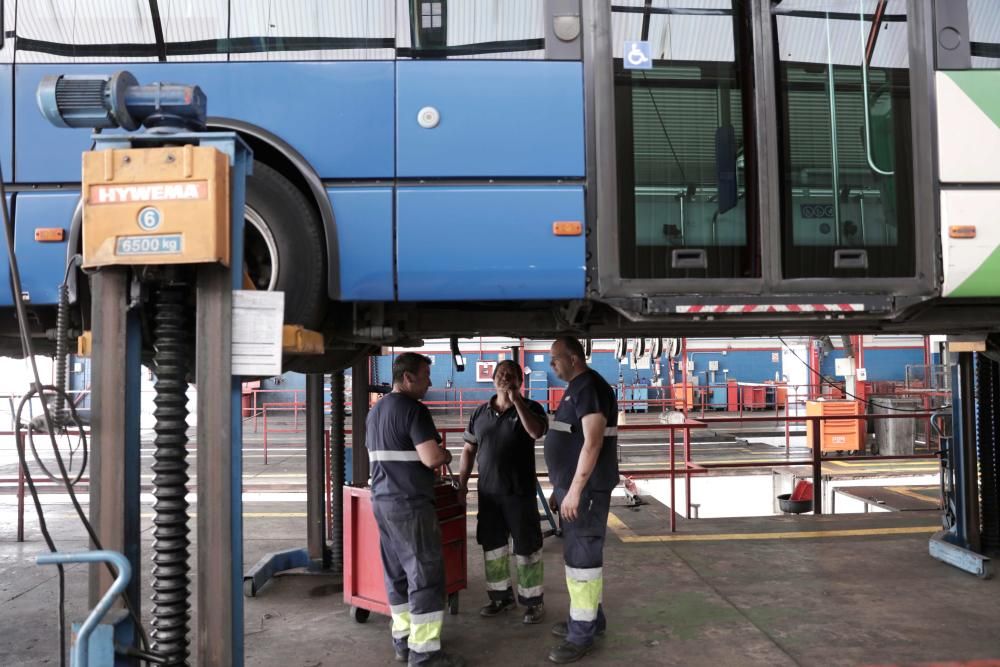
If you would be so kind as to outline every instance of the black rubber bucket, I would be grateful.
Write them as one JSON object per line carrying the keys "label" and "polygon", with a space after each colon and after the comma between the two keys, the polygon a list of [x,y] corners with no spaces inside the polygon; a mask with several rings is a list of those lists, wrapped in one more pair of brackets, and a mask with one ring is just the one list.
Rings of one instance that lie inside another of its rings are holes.
{"label": "black rubber bucket", "polygon": [[790,500],[791,493],[777,495],[780,510],[786,513],[800,514],[812,510],[812,499],[802,500]]}

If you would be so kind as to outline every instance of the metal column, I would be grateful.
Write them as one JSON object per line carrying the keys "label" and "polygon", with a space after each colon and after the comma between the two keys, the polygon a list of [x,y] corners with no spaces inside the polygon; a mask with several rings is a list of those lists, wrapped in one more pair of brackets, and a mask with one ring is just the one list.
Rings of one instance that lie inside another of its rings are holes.
{"label": "metal column", "polygon": [[[90,520],[104,549],[118,551],[128,558],[133,574],[126,591],[138,615],[141,610],[139,592],[142,567],[140,560],[140,461],[139,402],[141,333],[137,314],[127,308],[129,273],[127,269],[105,269],[91,278],[93,336],[100,344],[94,346],[92,362],[92,409],[90,479]],[[114,580],[103,563],[90,565],[89,588],[89,605],[95,607]]]}
{"label": "metal column", "polygon": [[250,173],[252,156],[240,142],[232,150],[230,204],[232,219],[230,241],[235,267],[208,265],[199,267],[197,276],[196,381],[198,392],[197,460],[198,528],[197,559],[197,665],[242,667],[243,663],[243,627],[242,422],[240,378],[232,376],[232,291],[242,289],[242,268],[238,259],[243,257],[243,218],[246,174]]}
{"label": "metal column", "polygon": [[370,466],[368,454],[366,447],[366,421],[369,409],[370,357],[365,356],[354,364],[352,372],[352,486],[362,487],[367,485],[370,474]]}
{"label": "metal column", "polygon": [[306,454],[307,520],[307,547],[309,558],[315,564],[321,564],[323,568],[329,568],[330,554],[326,544],[326,510],[324,501],[326,474],[324,463],[324,397],[323,393],[324,375],[312,373],[306,376]]}

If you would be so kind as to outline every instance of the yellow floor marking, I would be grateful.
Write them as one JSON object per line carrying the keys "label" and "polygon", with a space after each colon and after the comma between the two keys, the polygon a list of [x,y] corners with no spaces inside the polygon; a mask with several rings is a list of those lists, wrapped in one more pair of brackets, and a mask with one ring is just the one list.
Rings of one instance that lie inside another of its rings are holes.
{"label": "yellow floor marking", "polygon": [[[241,515],[245,518],[304,518],[308,515],[304,512],[245,512]],[[142,514],[141,517],[145,519],[152,519],[156,515],[149,513],[151,514]],[[190,513],[189,517],[198,517],[197,513]]]}
{"label": "yellow floor marking", "polygon": [[932,466],[936,467],[939,461],[932,459],[924,459],[926,460],[908,461],[875,461],[871,462],[861,461],[832,461],[828,460],[824,461],[824,465],[834,465],[844,467],[864,467],[887,466],[901,466],[922,467]]}
{"label": "yellow floor marking", "polygon": [[615,515],[609,514],[608,525],[623,543],[681,542],[794,539],[889,535],[931,533],[941,530],[939,525],[890,528],[825,530],[797,532],[785,531],[781,532],[709,534],[637,535]]}
{"label": "yellow floor marking", "polygon": [[887,489],[908,497],[923,501],[931,505],[937,505],[939,502],[939,498],[927,495],[913,490],[907,487],[898,486],[900,487],[886,487]]}

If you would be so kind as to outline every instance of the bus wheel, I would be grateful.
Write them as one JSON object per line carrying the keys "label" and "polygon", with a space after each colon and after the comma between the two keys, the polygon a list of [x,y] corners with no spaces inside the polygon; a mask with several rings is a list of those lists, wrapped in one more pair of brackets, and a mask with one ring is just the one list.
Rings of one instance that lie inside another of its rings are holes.
{"label": "bus wheel", "polygon": [[276,170],[260,162],[254,162],[253,172],[247,179],[244,237],[244,271],[255,288],[261,290],[282,290],[285,296],[285,324],[300,324],[309,329],[318,330],[323,323],[327,302],[326,290],[327,280],[324,239],[320,217],[303,193]]}

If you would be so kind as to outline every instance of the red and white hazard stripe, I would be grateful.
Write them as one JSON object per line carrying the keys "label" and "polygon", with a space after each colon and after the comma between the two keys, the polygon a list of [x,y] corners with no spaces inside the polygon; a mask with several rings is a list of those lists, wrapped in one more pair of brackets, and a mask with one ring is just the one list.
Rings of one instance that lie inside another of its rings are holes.
{"label": "red and white hazard stripe", "polygon": [[839,304],[708,304],[680,305],[676,306],[676,313],[695,314],[736,314],[759,313],[822,313],[826,312],[837,313],[862,312],[866,309],[864,304],[855,304],[841,303]]}

